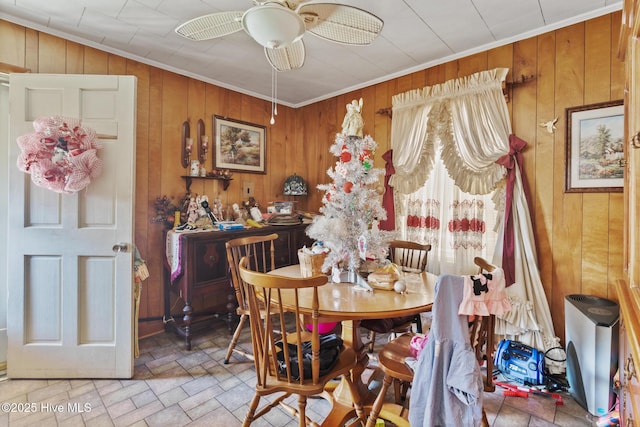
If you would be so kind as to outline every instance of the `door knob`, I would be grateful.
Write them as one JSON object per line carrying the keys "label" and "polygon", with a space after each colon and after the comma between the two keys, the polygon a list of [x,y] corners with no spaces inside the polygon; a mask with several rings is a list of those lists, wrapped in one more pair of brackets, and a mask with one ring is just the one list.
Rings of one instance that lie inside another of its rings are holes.
{"label": "door knob", "polygon": [[123,253],[125,253],[129,251],[129,247],[128,244],[124,243],[118,243],[120,244],[116,244],[112,247],[112,251],[115,253],[125,252]]}

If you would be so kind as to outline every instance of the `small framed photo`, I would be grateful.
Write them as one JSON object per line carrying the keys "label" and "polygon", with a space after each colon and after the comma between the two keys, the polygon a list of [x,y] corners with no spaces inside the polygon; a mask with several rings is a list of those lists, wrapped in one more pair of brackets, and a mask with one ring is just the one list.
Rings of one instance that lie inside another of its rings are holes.
{"label": "small framed photo", "polygon": [[613,101],[568,108],[566,110],[566,163],[565,192],[622,192],[624,183],[624,109],[622,100]]}
{"label": "small framed photo", "polygon": [[266,174],[266,127],[215,115],[213,119],[214,146],[214,169],[227,169],[235,171]]}

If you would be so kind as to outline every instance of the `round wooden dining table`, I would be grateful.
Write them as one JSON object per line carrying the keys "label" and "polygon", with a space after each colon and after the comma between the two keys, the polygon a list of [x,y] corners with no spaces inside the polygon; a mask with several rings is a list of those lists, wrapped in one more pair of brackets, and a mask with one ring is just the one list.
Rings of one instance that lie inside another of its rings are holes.
{"label": "round wooden dining table", "polygon": [[[408,316],[430,311],[434,300],[434,293],[437,276],[428,272],[418,273],[402,272],[400,280],[406,283],[406,292],[398,293],[392,290],[375,289],[371,291],[364,290],[351,283],[336,283],[330,282],[318,288],[319,300],[319,313],[321,322],[341,322],[343,343],[356,349],[359,356],[358,364],[352,372],[353,379],[357,386],[361,401],[365,407],[370,406],[375,398],[361,377],[368,364],[368,354],[362,341],[359,325],[361,320],[389,318]],[[343,379],[327,397],[332,403],[332,409],[323,422],[323,426],[341,426],[356,416],[352,397],[347,384]],[[302,277],[299,264],[272,270],[270,274],[292,277]],[[308,294],[302,293],[299,300],[300,310],[309,310],[307,314],[311,315],[311,289]],[[291,306],[295,306],[292,299]]]}

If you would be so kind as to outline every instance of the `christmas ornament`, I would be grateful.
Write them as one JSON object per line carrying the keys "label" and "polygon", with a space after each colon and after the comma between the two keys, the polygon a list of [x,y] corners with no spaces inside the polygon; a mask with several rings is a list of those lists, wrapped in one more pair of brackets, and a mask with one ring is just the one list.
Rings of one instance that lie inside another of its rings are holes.
{"label": "christmas ornament", "polygon": [[346,145],[343,145],[342,147],[342,151],[340,155],[340,160],[344,163],[348,163],[351,159],[351,154],[348,150]]}
{"label": "christmas ornament", "polygon": [[349,172],[348,168],[343,164],[339,163],[337,163],[335,168],[336,172],[337,173],[343,177],[341,178],[346,178]]}
{"label": "christmas ornament", "polygon": [[404,293],[406,290],[406,284],[402,281],[396,281],[394,284],[394,291],[398,293]]}
{"label": "christmas ornament", "polygon": [[367,173],[372,169],[373,163],[371,159],[364,159],[363,162],[363,168],[366,174]]}
{"label": "christmas ornament", "polygon": [[358,248],[359,256],[362,260],[366,260],[368,246],[367,245],[367,238],[364,234],[359,237],[358,242]]}

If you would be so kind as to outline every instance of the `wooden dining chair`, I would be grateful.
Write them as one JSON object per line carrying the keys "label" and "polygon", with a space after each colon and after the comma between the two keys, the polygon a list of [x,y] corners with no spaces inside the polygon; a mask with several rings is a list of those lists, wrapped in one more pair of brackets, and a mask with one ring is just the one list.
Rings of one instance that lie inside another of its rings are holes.
{"label": "wooden dining chair", "polygon": [[[240,350],[236,348],[241,332],[249,316],[249,312],[248,303],[246,297],[246,290],[242,285],[239,274],[238,266],[242,257],[247,257],[249,268],[257,271],[268,272],[275,268],[274,253],[274,243],[279,234],[274,233],[266,235],[241,237],[226,242],[226,252],[231,275],[231,279],[234,289],[238,305],[236,311],[239,316],[239,321],[228,347],[226,355],[224,360],[224,364],[228,364],[232,354],[234,351],[252,360],[252,355]],[[263,316],[264,310],[260,310],[260,315]]]}
{"label": "wooden dining chair", "polygon": [[[414,371],[405,363],[407,358],[414,358],[409,344],[414,334],[408,333],[396,338],[383,346],[378,356],[378,364],[384,375],[382,386],[374,403],[367,421],[366,427],[374,427],[377,419],[381,418],[389,421],[400,427],[408,426],[407,412],[398,396],[403,396],[407,391],[402,388],[413,383]],[[495,323],[495,315],[475,316],[469,325],[469,342],[474,351],[477,360],[480,365],[486,363],[486,374],[483,374],[483,391],[492,392],[496,389],[493,380],[493,366]],[[480,257],[475,257],[474,262],[479,268],[479,273],[494,271],[495,267]],[[385,402],[387,390],[393,383],[396,399],[394,403]],[[483,407],[481,426],[486,427],[490,426],[485,411]]]}
{"label": "wooden dining chair", "polygon": [[[470,338],[472,346],[475,350],[477,359],[480,364],[487,363],[486,370],[487,374],[484,383],[484,391],[489,392],[494,392],[495,386],[492,374],[494,366],[495,340],[495,315],[491,314],[487,316],[476,316],[471,327],[470,334]],[[491,273],[497,268],[481,257],[475,257],[474,262],[479,268],[478,274],[485,272]]]}
{"label": "wooden dining chair", "polygon": [[[343,345],[339,338],[330,337],[333,344],[328,352],[325,346],[327,335],[321,336],[319,332],[319,307],[318,287],[325,285],[329,280],[324,274],[306,278],[293,278],[253,271],[248,268],[248,259],[244,256],[239,263],[240,278],[245,289],[249,312],[256,379],[255,392],[243,423],[245,427],[277,406],[282,405],[291,414],[298,417],[300,427],[313,423],[305,414],[307,396],[323,394],[326,384],[338,377],[344,377],[353,399],[358,421],[364,423],[365,417],[358,390],[351,378],[351,370],[357,366],[357,353],[352,347]],[[298,396],[298,409],[285,404],[284,400],[294,394]],[[276,393],[283,393],[269,401],[258,410],[261,398]],[[311,313],[302,311],[299,304],[301,300],[311,303]],[[310,333],[299,320],[302,316],[306,316],[312,326]],[[306,363],[297,363],[300,359],[296,355],[305,355]],[[262,309],[265,315],[261,316]]]}
{"label": "wooden dining chair", "polygon": [[[432,245],[402,240],[394,240],[389,243],[389,259],[404,271],[409,272],[420,273],[426,271],[428,255]],[[361,326],[369,330],[368,337],[368,349],[371,354],[373,352],[376,338],[376,332],[383,333],[392,333],[395,335],[411,331],[414,322],[416,326],[416,332],[422,333],[422,323],[420,314],[417,315],[390,319],[372,320],[362,321]]]}

